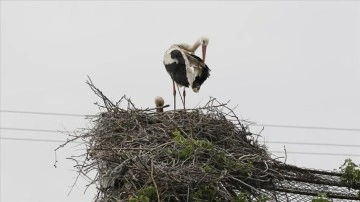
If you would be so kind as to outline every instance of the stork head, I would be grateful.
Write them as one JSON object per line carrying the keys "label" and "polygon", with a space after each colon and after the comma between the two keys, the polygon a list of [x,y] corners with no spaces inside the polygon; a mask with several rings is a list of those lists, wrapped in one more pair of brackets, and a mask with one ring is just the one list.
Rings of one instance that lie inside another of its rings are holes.
{"label": "stork head", "polygon": [[206,53],[206,49],[209,42],[209,39],[206,37],[204,36],[200,38],[199,41],[202,46],[202,58],[205,63]]}
{"label": "stork head", "polygon": [[156,96],[155,99],[155,103],[156,107],[163,107],[164,105],[164,99],[160,96]]}
{"label": "stork head", "polygon": [[163,112],[163,108],[162,108],[164,105],[164,99],[160,96],[156,96],[155,98],[156,112]]}
{"label": "stork head", "polygon": [[196,78],[192,85],[192,89],[195,93],[199,92],[201,85],[200,83]]}

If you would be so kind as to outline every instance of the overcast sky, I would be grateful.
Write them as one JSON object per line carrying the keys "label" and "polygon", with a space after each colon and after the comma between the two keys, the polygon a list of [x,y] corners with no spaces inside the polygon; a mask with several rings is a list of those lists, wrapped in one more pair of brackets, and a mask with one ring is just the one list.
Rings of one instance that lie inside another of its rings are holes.
{"label": "overcast sky", "polygon": [[[210,40],[207,52],[207,63],[211,70],[211,75],[197,94],[187,90],[187,107],[191,108],[204,103],[212,96],[224,102],[231,100],[230,106],[236,107],[236,113],[244,119],[262,124],[308,126],[338,128],[360,129],[360,3],[356,1],[236,1],[159,2],[91,1],[1,1],[1,110],[9,110],[79,114],[97,114],[99,109],[92,103],[100,101],[85,83],[88,74],[95,84],[114,102],[125,94],[140,108],[153,107],[154,96],[162,95],[167,103],[172,104],[172,82],[162,63],[164,51],[173,43],[192,43],[205,34]],[[67,196],[76,175],[72,168],[74,164],[65,158],[84,150],[76,145],[70,145],[58,152],[58,168],[54,168],[54,149],[61,143],[23,140],[12,140],[8,138],[66,140],[64,133],[9,130],[9,128],[20,128],[50,130],[72,130],[88,127],[89,122],[82,117],[54,116],[3,112],[1,114],[1,185],[0,202],[60,202],[91,201],[95,193],[94,186],[84,194],[85,182],[81,179],[78,186]],[[286,144],[287,162],[302,167],[331,170],[336,169],[349,157],[360,164],[360,136],[360,130],[319,130],[265,127],[262,142],[280,142],[339,144],[350,145],[346,147],[293,144]],[[283,151],[284,144],[268,143],[269,151]],[[299,154],[295,152],[328,153],[333,155]],[[262,128],[252,127],[253,132],[257,132]],[[285,154],[273,153],[280,156]]]}

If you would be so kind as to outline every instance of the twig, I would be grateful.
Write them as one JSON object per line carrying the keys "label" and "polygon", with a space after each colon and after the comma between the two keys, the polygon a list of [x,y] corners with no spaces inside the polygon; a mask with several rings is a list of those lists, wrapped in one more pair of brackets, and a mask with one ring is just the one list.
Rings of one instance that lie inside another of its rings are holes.
{"label": "twig", "polygon": [[284,149],[285,155],[284,164],[286,164],[287,160],[287,153],[286,146],[284,144]]}
{"label": "twig", "polygon": [[157,196],[158,201],[160,202],[161,200],[160,201],[160,197],[159,193],[158,188],[153,175],[154,169],[153,159],[151,159],[151,177],[156,190]]}
{"label": "twig", "polygon": [[250,188],[254,191],[264,193],[262,194],[268,195],[266,192],[259,190],[248,184],[244,182],[243,181],[231,176],[230,177],[230,178],[238,182],[239,182],[244,185]]}

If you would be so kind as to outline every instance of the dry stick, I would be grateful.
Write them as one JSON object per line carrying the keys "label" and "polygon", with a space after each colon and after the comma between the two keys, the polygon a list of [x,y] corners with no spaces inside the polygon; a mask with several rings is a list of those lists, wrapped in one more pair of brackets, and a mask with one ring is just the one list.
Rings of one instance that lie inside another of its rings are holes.
{"label": "dry stick", "polygon": [[134,110],[137,110],[137,108],[136,108],[134,103],[132,102],[130,98],[125,98],[128,102],[128,109],[132,109],[129,107],[132,106]]}
{"label": "dry stick", "polygon": [[190,189],[188,184],[187,189],[188,187],[187,192],[187,202],[189,201],[189,195]]}
{"label": "dry stick", "polygon": [[119,105],[123,100],[124,99],[126,98],[126,95],[123,95],[116,103],[115,105],[118,106],[119,106]]}
{"label": "dry stick", "polygon": [[142,109],[138,109],[138,111],[140,111],[144,112],[158,109],[163,109],[171,106],[169,105],[168,104],[163,106],[151,108]]}
{"label": "dry stick", "polygon": [[[97,96],[101,98],[102,98],[106,108],[110,111],[112,110],[110,109],[116,108],[116,104],[115,106],[98,88],[96,88],[89,76],[87,76],[89,80],[86,82]],[[110,106],[107,105],[110,104]]]}
{"label": "dry stick", "polygon": [[57,165],[56,165],[58,161],[57,159],[57,155],[56,150],[57,150],[56,148],[54,152],[55,156],[55,160],[54,167],[57,168]]}
{"label": "dry stick", "polygon": [[256,141],[257,143],[258,141],[258,139],[263,131],[264,131],[264,127],[262,127],[261,131],[257,134]]}
{"label": "dry stick", "polygon": [[54,150],[55,156],[55,160],[54,167],[57,168],[57,161],[58,163],[57,156],[57,150],[66,146],[68,143],[73,142],[80,138],[80,136],[76,137],[75,137],[71,139],[69,139],[64,143],[60,145]]}
{"label": "dry stick", "polygon": [[235,180],[248,187],[254,190],[255,191],[260,192],[266,195],[269,194],[265,192],[257,189],[250,185],[244,182],[243,181],[236,178],[232,176],[229,177],[234,180]]}
{"label": "dry stick", "polygon": [[169,119],[176,129],[177,128],[179,130],[188,137],[189,137],[187,133],[177,126],[179,125],[177,124],[176,123],[169,115],[170,114],[166,114]]}
{"label": "dry stick", "polygon": [[237,121],[238,122],[242,129],[242,130],[246,131],[246,129],[243,125],[243,123],[242,125],[239,119],[236,115],[234,111],[225,105],[224,107],[230,111],[233,115],[234,119],[235,117]]}
{"label": "dry stick", "polygon": [[[209,109],[209,107],[205,106],[206,107],[202,107],[191,109],[187,109],[190,110],[194,110],[205,109]],[[212,106],[210,107],[216,108],[221,107],[227,105],[225,104],[221,104]]]}
{"label": "dry stick", "polygon": [[[77,166],[79,166],[78,169],[79,169],[78,174],[72,186],[71,187],[70,192],[69,190],[68,196],[69,196],[76,184],[79,178],[82,173],[82,170],[85,166],[86,160],[82,163],[82,165],[80,165],[78,161],[74,158],[67,158],[73,160],[76,162]],[[86,159],[87,159],[88,155],[87,153],[86,155]]]}
{"label": "dry stick", "polygon": [[154,184],[156,190],[157,196],[158,201],[160,202],[160,198],[157,185],[154,178],[153,174],[154,168],[153,160],[151,157],[151,177]]}
{"label": "dry stick", "polygon": [[287,158],[287,151],[285,146],[284,144],[284,149],[285,155],[284,164],[286,164]]}

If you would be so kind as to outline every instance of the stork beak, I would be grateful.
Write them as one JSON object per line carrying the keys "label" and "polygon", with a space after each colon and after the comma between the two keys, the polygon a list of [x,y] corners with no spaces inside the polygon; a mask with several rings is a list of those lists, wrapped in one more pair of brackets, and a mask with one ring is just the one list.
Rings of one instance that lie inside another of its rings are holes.
{"label": "stork beak", "polygon": [[207,46],[202,46],[202,58],[204,63],[205,63],[206,51]]}

